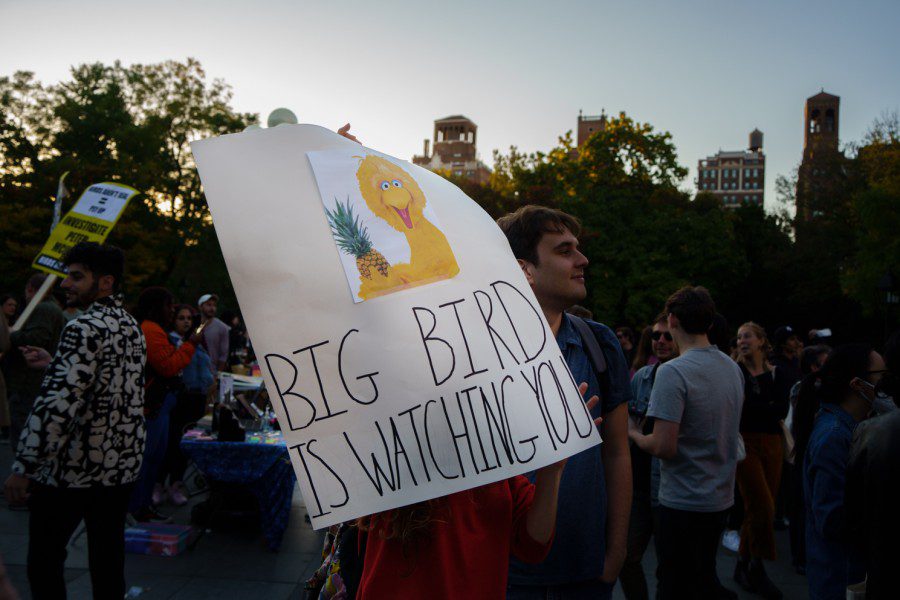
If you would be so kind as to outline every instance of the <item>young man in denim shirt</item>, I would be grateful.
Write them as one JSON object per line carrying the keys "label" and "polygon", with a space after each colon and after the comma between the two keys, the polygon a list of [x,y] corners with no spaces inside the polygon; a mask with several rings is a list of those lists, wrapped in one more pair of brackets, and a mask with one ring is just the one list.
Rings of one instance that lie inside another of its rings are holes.
{"label": "young man in denim shirt", "polygon": [[845,597],[847,586],[863,581],[866,573],[862,552],[850,543],[845,502],[845,486],[853,436],[858,424],[871,414],[876,396],[876,387],[886,370],[882,357],[865,344],[849,344],[835,349],[819,372],[820,383],[817,391],[821,404],[810,435],[803,464],[803,488],[806,511],[806,553],[810,600],[836,599]]}
{"label": "young man in denim shirt", "polygon": [[601,402],[594,410],[594,417],[603,416],[601,432],[603,443],[570,458],[562,477],[554,543],[547,560],[537,565],[527,565],[511,558],[510,565],[508,598],[516,600],[555,598],[570,600],[610,598],[613,587],[624,560],[632,489],[630,460],[627,437],[627,403],[631,398],[628,367],[615,335],[607,326],[587,321],[598,342],[608,366],[607,372],[598,377],[579,334],[565,310],[586,298],[585,272],[589,260],[578,250],[579,222],[573,217],[560,211],[538,206],[526,206],[498,221],[534,292],[576,381],[589,383],[585,397],[599,395]]}

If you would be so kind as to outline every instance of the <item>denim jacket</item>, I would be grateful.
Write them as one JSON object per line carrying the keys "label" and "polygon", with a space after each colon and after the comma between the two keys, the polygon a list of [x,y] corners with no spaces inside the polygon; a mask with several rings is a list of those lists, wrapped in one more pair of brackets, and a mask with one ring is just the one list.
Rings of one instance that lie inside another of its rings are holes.
{"label": "denim jacket", "polygon": [[838,405],[824,404],[817,415],[805,457],[803,473],[803,486],[806,509],[807,576],[810,600],[845,599],[847,586],[862,581],[865,577],[865,569],[862,557],[847,542],[844,506],[844,493],[852,436],[857,424],[854,418]]}

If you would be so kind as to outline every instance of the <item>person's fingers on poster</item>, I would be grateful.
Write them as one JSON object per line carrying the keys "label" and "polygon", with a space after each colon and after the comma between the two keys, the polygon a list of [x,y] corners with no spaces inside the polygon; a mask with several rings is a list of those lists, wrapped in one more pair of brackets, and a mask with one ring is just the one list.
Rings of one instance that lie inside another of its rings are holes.
{"label": "person's fingers on poster", "polygon": [[342,136],[361,145],[361,143],[350,131],[351,126],[350,123],[346,123],[345,125],[338,129],[337,133]]}
{"label": "person's fingers on poster", "polygon": [[[599,400],[599,396],[595,395],[586,401],[586,406],[589,412],[598,404]],[[579,392],[583,398],[586,393],[588,388],[588,382],[582,382],[579,386]],[[595,419],[594,420],[595,425],[600,426],[603,420],[602,416]]]}
{"label": "person's fingers on poster", "polygon": [[24,345],[19,348],[28,366],[33,369],[42,369],[47,367],[53,358],[48,351],[42,348]]}

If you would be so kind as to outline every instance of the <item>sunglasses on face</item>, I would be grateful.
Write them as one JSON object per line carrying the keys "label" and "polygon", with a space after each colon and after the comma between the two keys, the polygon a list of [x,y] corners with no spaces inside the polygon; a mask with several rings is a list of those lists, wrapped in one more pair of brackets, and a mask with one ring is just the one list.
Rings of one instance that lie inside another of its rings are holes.
{"label": "sunglasses on face", "polygon": [[673,341],[673,338],[670,332],[655,331],[651,333],[651,337],[653,341],[659,341],[661,337],[666,339],[665,340],[669,342]]}

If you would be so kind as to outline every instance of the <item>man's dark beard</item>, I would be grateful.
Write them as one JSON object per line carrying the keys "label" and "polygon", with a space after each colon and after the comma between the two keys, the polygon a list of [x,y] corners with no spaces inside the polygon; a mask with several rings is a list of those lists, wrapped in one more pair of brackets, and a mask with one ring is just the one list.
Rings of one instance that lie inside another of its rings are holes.
{"label": "man's dark beard", "polygon": [[99,293],[99,282],[95,278],[90,289],[86,294],[79,294],[73,299],[67,299],[67,307],[70,308],[87,309],[96,299]]}

